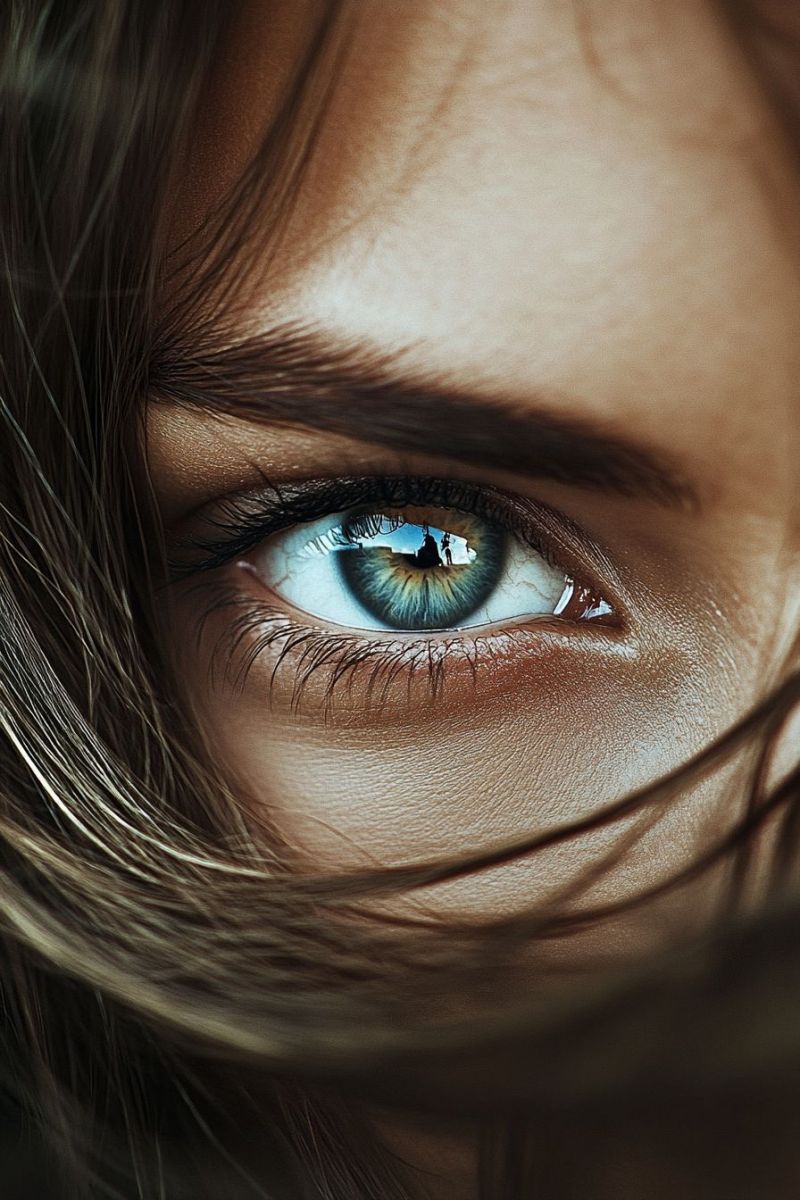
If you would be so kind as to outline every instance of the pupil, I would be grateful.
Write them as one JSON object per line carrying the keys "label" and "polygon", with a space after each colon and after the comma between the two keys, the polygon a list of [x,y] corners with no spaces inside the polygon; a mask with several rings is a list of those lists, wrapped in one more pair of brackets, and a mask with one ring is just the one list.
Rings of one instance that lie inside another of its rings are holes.
{"label": "pupil", "polygon": [[444,523],[440,526],[374,513],[366,518],[355,518],[343,526],[344,543],[336,557],[343,580],[356,599],[386,628],[408,631],[443,630],[458,627],[488,599],[502,574],[506,549],[506,532],[473,516],[457,523],[467,528],[459,534]]}

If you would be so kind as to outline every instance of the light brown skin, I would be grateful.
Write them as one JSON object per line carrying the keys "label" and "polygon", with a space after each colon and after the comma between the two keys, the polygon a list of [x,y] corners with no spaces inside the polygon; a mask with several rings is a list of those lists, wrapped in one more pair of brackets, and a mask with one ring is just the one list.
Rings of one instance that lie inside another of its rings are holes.
{"label": "light brown skin", "polygon": [[[633,604],[625,634],[539,626],[507,659],[488,648],[474,682],[456,665],[435,702],[418,680],[376,709],[357,680],[326,718],[322,678],[311,680],[297,712],[290,708],[291,674],[283,675],[268,703],[269,653],[256,663],[241,694],[207,684],[214,629],[185,660],[188,683],[222,759],[299,847],[307,869],[404,862],[474,849],[576,818],[675,767],[736,719],[774,682],[800,619],[800,536],[798,532],[800,284],[789,233],[800,199],[781,132],[710,7],[692,0],[579,6],[564,0],[407,0],[401,5],[357,4],[358,27],[281,255],[241,322],[247,333],[278,320],[305,321],[330,336],[402,353],[403,365],[528,410],[545,405],[654,448],[674,463],[699,494],[700,505],[690,510],[449,464],[325,435],[156,407],[149,420],[151,467],[168,526],[185,533],[199,504],[268,475],[273,482],[336,473],[444,473],[524,494],[561,510],[603,545]],[[245,159],[270,101],[270,76],[294,35],[286,12],[285,45],[262,37],[265,13],[255,4],[236,35],[198,137],[196,166],[178,220],[191,225],[212,198],[212,163],[221,162],[216,188]],[[591,902],[616,901],[673,873],[729,827],[741,810],[742,761],[673,803],[591,891]],[[428,911],[494,917],[562,889],[630,828],[623,824],[526,861],[436,889],[423,897]],[[720,893],[718,874],[664,902],[593,931],[580,945],[603,956],[630,953],[707,917]],[[175,602],[174,635],[188,646],[200,599],[184,592]],[[242,588],[259,586],[239,571]]]}

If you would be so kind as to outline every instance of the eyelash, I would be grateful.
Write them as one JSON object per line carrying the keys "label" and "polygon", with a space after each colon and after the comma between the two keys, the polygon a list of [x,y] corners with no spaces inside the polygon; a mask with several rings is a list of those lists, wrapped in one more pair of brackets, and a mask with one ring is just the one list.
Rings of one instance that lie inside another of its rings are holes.
{"label": "eyelash", "polygon": [[[475,678],[479,645],[488,635],[431,640],[389,640],[322,631],[295,622],[280,607],[259,602],[228,582],[200,582],[200,577],[219,571],[280,531],[358,506],[384,506],[396,509],[411,505],[426,505],[473,514],[500,525],[566,575],[585,579],[601,594],[610,590],[605,580],[600,585],[586,559],[601,560],[608,574],[615,575],[601,549],[564,515],[538,503],[491,488],[450,479],[394,475],[313,479],[281,489],[265,480],[264,491],[224,497],[203,518],[215,533],[211,537],[188,536],[176,543],[177,556],[168,564],[171,585],[194,577],[207,596],[197,623],[198,642],[208,621],[222,609],[242,609],[213,647],[212,663],[225,651],[224,675],[242,689],[253,665],[268,649],[281,646],[271,672],[270,691],[288,658],[297,655],[291,705],[295,709],[310,678],[322,667],[330,669],[323,697],[327,707],[336,689],[366,663],[372,662],[365,693],[371,703],[382,680],[382,698],[395,679],[407,670],[408,686],[421,669],[427,674],[431,696],[434,700],[442,688],[446,662],[458,653]],[[607,624],[618,624],[620,606],[613,596],[616,620]]]}
{"label": "eyelash", "polygon": [[[386,476],[378,477],[346,477],[312,480],[284,489],[268,484],[266,492],[227,496],[205,520],[222,535],[215,538],[188,537],[177,543],[178,551],[188,551],[187,558],[170,561],[170,582],[199,573],[216,570],[246,553],[268,537],[303,522],[309,522],[343,510],[369,505],[399,508],[410,505],[426,505],[469,513],[499,524],[546,559],[549,564],[570,573],[576,553],[569,540],[586,544],[588,540],[568,518],[542,505],[490,488],[438,477]],[[580,561],[580,570],[591,575],[591,569]],[[549,526],[545,535],[542,526]]]}

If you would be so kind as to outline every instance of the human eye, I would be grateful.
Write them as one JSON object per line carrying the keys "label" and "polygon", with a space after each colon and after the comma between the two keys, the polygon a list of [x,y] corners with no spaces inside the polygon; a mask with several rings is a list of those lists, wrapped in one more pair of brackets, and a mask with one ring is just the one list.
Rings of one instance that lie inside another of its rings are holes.
{"label": "human eye", "polygon": [[413,665],[423,644],[428,664],[432,655],[491,655],[493,639],[548,625],[563,631],[589,625],[608,632],[621,625],[620,607],[590,566],[586,540],[566,517],[512,494],[455,480],[423,477],[386,476],[322,479],[225,498],[200,521],[206,533],[184,539],[176,569],[177,577],[216,577],[213,605],[217,614],[227,608],[235,635],[223,636],[223,643],[241,648],[244,626],[260,647],[248,660],[278,648],[281,660],[301,656],[304,671],[312,663],[335,669],[337,661],[367,669],[391,663]]}
{"label": "human eye", "polygon": [[374,504],[304,523],[272,538],[251,555],[252,570],[266,587],[314,619],[356,630],[364,629],[413,633],[447,633],[525,617],[569,614],[582,621],[610,616],[612,606],[599,596],[591,597],[563,569],[496,520],[471,512],[417,504],[400,507]]}

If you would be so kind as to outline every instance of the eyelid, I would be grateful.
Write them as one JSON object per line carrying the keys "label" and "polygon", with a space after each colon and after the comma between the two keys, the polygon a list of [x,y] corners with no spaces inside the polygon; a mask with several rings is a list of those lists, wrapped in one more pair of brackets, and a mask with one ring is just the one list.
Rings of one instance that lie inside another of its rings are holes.
{"label": "eyelid", "polygon": [[496,521],[554,565],[594,586],[601,594],[607,594],[615,613],[625,625],[636,608],[607,550],[568,516],[538,501],[491,486],[437,476],[385,475],[320,476],[282,487],[271,482],[261,489],[221,497],[197,513],[194,523],[220,532],[218,537],[187,536],[172,542],[179,556],[170,560],[169,584],[201,573],[213,571],[248,553],[271,535],[300,524],[360,505],[389,505],[393,507],[423,503],[474,513]]}

